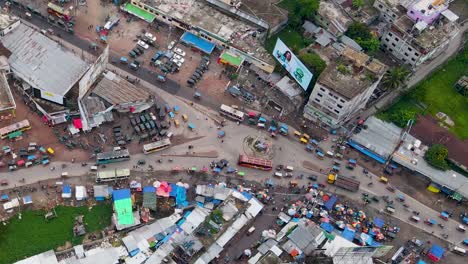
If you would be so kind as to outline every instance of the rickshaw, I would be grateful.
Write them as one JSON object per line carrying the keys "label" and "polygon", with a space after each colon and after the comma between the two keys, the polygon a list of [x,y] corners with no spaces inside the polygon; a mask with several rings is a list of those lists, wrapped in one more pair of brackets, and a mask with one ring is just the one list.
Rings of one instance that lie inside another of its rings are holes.
{"label": "rickshaw", "polygon": [[300,142],[304,144],[307,144],[308,143],[307,139],[303,138],[300,138]]}
{"label": "rickshaw", "polygon": [[182,120],[185,122],[189,121],[188,120],[188,118],[186,114],[183,114],[182,116]]}
{"label": "rickshaw", "polygon": [[436,225],[438,223],[433,219],[427,219],[423,221],[425,222],[424,223],[430,226]]}
{"label": "rickshaw", "polygon": [[442,211],[439,216],[440,218],[446,221],[448,221],[449,217],[450,217],[448,213],[444,211]]}
{"label": "rickshaw", "polygon": [[294,135],[300,138],[301,137],[301,133],[300,132],[296,130],[295,132],[294,130]]}
{"label": "rickshaw", "polygon": [[313,145],[307,144],[305,150],[309,152],[313,152],[314,148],[311,146]]}
{"label": "rickshaw", "polygon": [[304,138],[308,140],[310,140],[310,136],[307,134],[305,133],[301,136]]}
{"label": "rickshaw", "polygon": [[237,175],[241,177],[245,176],[245,172],[237,172]]}
{"label": "rickshaw", "polygon": [[339,172],[340,171],[340,167],[335,165],[332,167],[332,171],[337,172]]}
{"label": "rickshaw", "polygon": [[229,167],[227,169],[227,173],[233,173],[237,171],[235,168]]}
{"label": "rickshaw", "polygon": [[293,180],[289,182],[289,186],[292,187],[297,187],[298,186],[298,182],[294,180]]}
{"label": "rickshaw", "polygon": [[395,192],[395,188],[391,186],[388,186],[385,188],[391,192]]}
{"label": "rickshaw", "polygon": [[414,216],[409,217],[409,221],[410,220],[414,222],[419,222],[420,220],[421,219],[417,216],[416,216],[412,215]]}
{"label": "rickshaw", "polygon": [[379,181],[385,184],[389,183],[388,182],[388,179],[385,177],[381,176],[379,179]]}
{"label": "rickshaw", "polygon": [[405,196],[402,194],[398,194],[397,196],[397,200],[401,202],[404,202],[405,200]]}
{"label": "rickshaw", "polygon": [[195,125],[194,125],[191,123],[189,123],[188,126],[189,129],[193,131],[195,129]]}

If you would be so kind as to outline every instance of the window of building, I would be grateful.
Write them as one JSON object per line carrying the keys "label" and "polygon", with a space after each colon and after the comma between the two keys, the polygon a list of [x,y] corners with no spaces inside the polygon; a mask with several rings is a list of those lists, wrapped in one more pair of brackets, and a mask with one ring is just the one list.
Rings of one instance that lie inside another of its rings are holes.
{"label": "window of building", "polygon": [[390,48],[389,51],[392,52],[393,52],[393,49]]}
{"label": "window of building", "polygon": [[415,58],[411,58],[411,59],[414,63],[415,59]]}
{"label": "window of building", "polygon": [[408,51],[412,51],[412,48],[408,47]]}
{"label": "window of building", "polygon": [[399,41],[399,38],[396,37],[394,38],[396,43],[397,42]]}
{"label": "window of building", "polygon": [[391,17],[396,18],[396,15],[394,14],[391,15],[393,16]]}
{"label": "window of building", "polygon": [[325,89],[321,87],[320,86],[320,90],[324,92],[325,92]]}
{"label": "window of building", "polygon": [[315,101],[320,103],[320,99],[316,98],[315,97]]}
{"label": "window of building", "polygon": [[419,56],[419,54],[415,52],[414,54],[415,56]]}
{"label": "window of building", "polygon": [[393,35],[390,31],[388,34],[389,36],[393,36]]}
{"label": "window of building", "polygon": [[409,56],[408,53],[405,52],[404,54],[405,56]]}
{"label": "window of building", "polygon": [[387,44],[383,44],[383,47],[386,48],[388,47]]}
{"label": "window of building", "polygon": [[333,94],[329,92],[328,95],[331,97],[333,97]]}
{"label": "window of building", "polygon": [[338,97],[337,96],[333,96],[333,98],[338,99]]}
{"label": "window of building", "polygon": [[414,14],[414,11],[410,11],[411,14]]}
{"label": "window of building", "polygon": [[389,38],[385,38],[385,39],[388,43],[389,39]]}
{"label": "window of building", "polygon": [[383,7],[380,3],[378,6],[379,8],[383,8]]}
{"label": "window of building", "polygon": [[391,46],[396,47],[396,44],[394,43],[391,44],[393,45]]}
{"label": "window of building", "polygon": [[402,61],[406,63],[406,59],[403,58]]}
{"label": "window of building", "polygon": [[335,109],[334,112],[338,114],[341,113],[339,111]]}
{"label": "window of building", "polygon": [[343,108],[343,105],[339,104],[337,104],[337,107],[341,109]]}
{"label": "window of building", "polygon": [[344,103],[346,102],[342,99],[340,99],[340,102]]}
{"label": "window of building", "polygon": [[317,96],[322,97],[324,96],[320,93],[317,93]]}

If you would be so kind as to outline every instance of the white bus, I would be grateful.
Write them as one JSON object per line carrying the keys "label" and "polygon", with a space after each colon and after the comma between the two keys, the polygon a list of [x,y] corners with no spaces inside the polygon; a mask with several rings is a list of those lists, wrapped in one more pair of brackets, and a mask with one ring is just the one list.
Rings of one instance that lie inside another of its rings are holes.
{"label": "white bus", "polygon": [[170,147],[171,146],[171,142],[169,138],[165,138],[165,139],[147,144],[146,143],[143,147],[143,150],[144,154],[150,154],[150,153],[159,151]]}
{"label": "white bus", "polygon": [[219,111],[220,111],[220,114],[230,118],[234,119],[238,121],[243,121],[244,119],[244,113],[229,106],[222,104]]}
{"label": "white bus", "polygon": [[101,171],[97,172],[96,177],[96,183],[105,182],[120,180],[128,179],[130,176],[130,169],[114,169],[116,170],[111,170]]}

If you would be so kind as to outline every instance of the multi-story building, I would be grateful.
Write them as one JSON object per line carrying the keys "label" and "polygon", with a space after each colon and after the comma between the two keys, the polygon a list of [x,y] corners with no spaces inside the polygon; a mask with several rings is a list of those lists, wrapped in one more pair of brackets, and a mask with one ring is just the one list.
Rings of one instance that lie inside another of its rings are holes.
{"label": "multi-story building", "polygon": [[445,7],[448,7],[442,3],[438,5],[434,2],[424,0],[412,5],[408,8],[407,14],[400,17],[393,22],[385,31],[381,39],[382,47],[403,63],[409,64],[413,66],[417,66],[442,52],[452,38],[458,34],[459,30],[455,22],[459,17]]}
{"label": "multi-story building", "polygon": [[408,8],[415,0],[375,0],[373,6],[380,12],[380,16],[383,20],[387,22],[392,23],[397,19],[406,13]]}
{"label": "multi-story building", "polygon": [[344,34],[353,20],[345,13],[340,8],[340,7],[333,2],[320,1],[319,10],[317,11],[318,15],[316,17],[318,24],[326,29],[330,32],[335,36],[339,36]]}
{"label": "multi-story building", "polygon": [[[214,44],[221,50],[229,50],[230,52],[240,56],[246,61],[269,73],[273,72],[275,65],[273,58],[262,46],[262,42],[266,38],[267,33],[264,29],[253,23],[249,23],[234,18],[219,11],[201,0],[182,0],[175,3],[170,1],[150,0],[131,0],[129,4],[137,8],[151,16],[151,21],[155,19],[168,25],[176,27]],[[124,11],[131,12],[129,9],[124,7]]]}
{"label": "multi-story building", "polygon": [[368,100],[379,83],[386,69],[386,65],[375,59],[371,58],[365,54],[346,47],[338,59],[328,64],[326,68],[321,74],[315,85],[308,102],[304,109],[304,117],[315,122],[320,122],[327,126],[334,128],[338,127],[348,120],[361,109],[364,108]]}

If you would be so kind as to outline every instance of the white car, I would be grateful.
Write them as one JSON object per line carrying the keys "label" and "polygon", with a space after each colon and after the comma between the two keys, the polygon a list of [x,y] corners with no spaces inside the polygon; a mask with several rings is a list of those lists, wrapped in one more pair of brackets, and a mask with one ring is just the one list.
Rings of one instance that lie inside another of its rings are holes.
{"label": "white car", "polygon": [[175,41],[171,41],[169,45],[168,46],[168,50],[171,50],[175,45]]}
{"label": "white car", "polygon": [[173,58],[175,58],[177,60],[181,60],[182,58],[183,57],[177,54],[174,54]]}
{"label": "white car", "polygon": [[138,45],[145,49],[148,49],[149,47],[149,45],[143,41],[139,40],[137,43]]}
{"label": "white car", "polygon": [[182,66],[182,62],[179,61],[175,59],[172,59],[172,62],[176,64],[179,68]]}
{"label": "white car", "polygon": [[179,48],[175,48],[174,51],[176,53],[180,55],[181,56],[185,56],[186,54],[183,50]]}
{"label": "white car", "polygon": [[145,35],[144,36],[153,42],[157,41],[156,40],[156,37],[151,34],[152,33],[145,33]]}
{"label": "white car", "polygon": [[181,63],[184,63],[185,59],[183,58],[181,58],[177,60]]}

